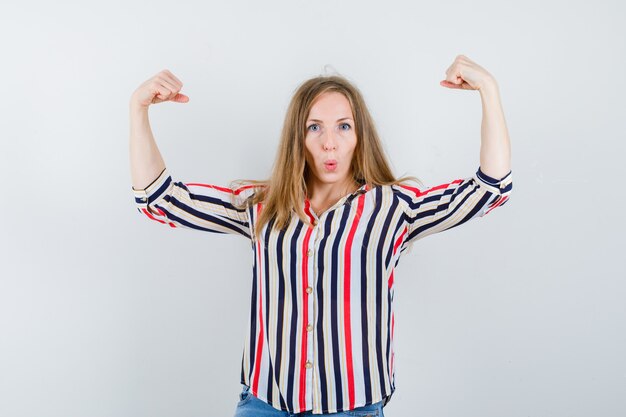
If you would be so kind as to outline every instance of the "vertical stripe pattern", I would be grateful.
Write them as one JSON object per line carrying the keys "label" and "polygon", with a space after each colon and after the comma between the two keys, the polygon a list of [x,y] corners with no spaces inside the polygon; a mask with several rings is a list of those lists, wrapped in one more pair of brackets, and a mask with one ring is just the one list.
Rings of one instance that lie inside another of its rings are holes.
{"label": "vertical stripe pattern", "polygon": [[512,189],[512,172],[499,179],[488,177],[479,167],[475,175],[447,182],[434,187],[420,189],[406,184],[370,187],[364,184],[355,192],[342,198],[323,213],[314,213],[307,199],[302,204],[311,226],[294,216],[284,230],[274,230],[272,221],[261,230],[262,238],[255,242],[251,239],[263,204],[237,208],[256,191],[255,185],[233,189],[207,184],[174,182],[166,169],[144,190],[133,190],[137,210],[147,219],[170,228],[183,228],[244,236],[251,242],[253,260],[249,322],[241,363],[240,382],[251,387],[252,394],[277,409],[295,413],[310,411],[314,414],[342,412],[381,401],[388,403],[395,389],[394,344],[394,270],[409,245],[426,236],[446,230],[487,214],[508,202]]}

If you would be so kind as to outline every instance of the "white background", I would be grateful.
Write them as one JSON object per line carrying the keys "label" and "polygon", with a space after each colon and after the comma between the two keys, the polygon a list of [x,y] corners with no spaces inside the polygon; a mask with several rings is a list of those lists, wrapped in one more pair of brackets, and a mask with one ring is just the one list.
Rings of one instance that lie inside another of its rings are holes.
{"label": "white background", "polygon": [[488,70],[497,79],[512,143],[513,192],[508,203],[483,218],[420,241],[401,260],[396,275],[396,390],[385,416],[472,417],[616,417],[626,415],[626,271],[624,258],[626,38],[623,1],[416,2],[412,1],[141,1],[130,2],[23,2],[0,6],[0,171],[3,195],[0,213],[0,415],[4,417],[90,417],[233,416],[240,390],[239,375],[251,286],[252,256],[248,242],[240,237],[171,229],[140,216],[133,204],[128,155],[129,97],[138,85],[166,67],[183,81],[190,103],[162,103],[149,109],[153,131],[174,180],[225,185],[237,178],[266,178],[270,172],[286,107],[297,86],[329,65],[360,87],[376,121],[396,175],[413,174],[431,186],[473,174],[479,166],[481,107],[479,92],[447,89],[439,85],[454,58],[462,53]]}

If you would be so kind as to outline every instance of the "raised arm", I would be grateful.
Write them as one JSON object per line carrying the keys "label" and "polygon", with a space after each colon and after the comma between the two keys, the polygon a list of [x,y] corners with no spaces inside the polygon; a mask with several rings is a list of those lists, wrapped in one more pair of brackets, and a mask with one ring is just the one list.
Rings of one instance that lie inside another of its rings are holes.
{"label": "raised arm", "polygon": [[182,103],[188,102],[189,98],[179,92],[182,87],[182,82],[167,70],[163,70],[140,85],[133,93],[130,100],[130,157],[132,184],[134,190],[144,190],[165,169],[165,164],[152,133],[149,121],[148,112],[149,105],[167,101],[172,101]]}
{"label": "raised arm", "polygon": [[478,90],[481,98],[483,115],[481,129],[480,167],[483,173],[493,178],[499,179],[511,172],[511,147],[509,135],[501,103],[498,84],[493,76],[482,67],[463,55],[458,55],[455,60],[446,71],[446,79],[440,82],[443,87],[466,90]]}
{"label": "raised arm", "polygon": [[235,234],[250,238],[251,234],[248,211],[242,204],[255,190],[253,186],[243,186],[235,189],[202,183],[185,183],[173,180],[169,173],[153,136],[148,119],[148,108],[152,104],[168,101],[184,103],[190,99],[179,92],[183,85],[171,72],[164,70],[145,82],[132,94],[130,102],[130,157],[133,194],[137,210],[148,218],[158,223],[176,228],[185,228],[217,233]]}
{"label": "raised arm", "polygon": [[484,69],[463,55],[459,55],[446,71],[446,79],[439,83],[445,87],[466,90],[478,90],[481,96],[483,113],[481,132],[480,165],[474,175],[453,180],[437,186],[422,189],[406,186],[395,187],[398,197],[404,201],[407,226],[405,244],[413,242],[426,236],[458,226],[472,219],[483,217],[494,209],[502,206],[509,200],[512,189],[511,152],[510,140],[503,113],[497,83],[494,77]]}

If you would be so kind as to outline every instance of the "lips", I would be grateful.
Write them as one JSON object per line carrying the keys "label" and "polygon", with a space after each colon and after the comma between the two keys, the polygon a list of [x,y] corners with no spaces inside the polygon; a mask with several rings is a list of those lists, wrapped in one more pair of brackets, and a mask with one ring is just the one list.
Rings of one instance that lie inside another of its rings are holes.
{"label": "lips", "polygon": [[328,160],[323,162],[326,169],[330,171],[334,171],[337,167],[337,161],[335,160]]}

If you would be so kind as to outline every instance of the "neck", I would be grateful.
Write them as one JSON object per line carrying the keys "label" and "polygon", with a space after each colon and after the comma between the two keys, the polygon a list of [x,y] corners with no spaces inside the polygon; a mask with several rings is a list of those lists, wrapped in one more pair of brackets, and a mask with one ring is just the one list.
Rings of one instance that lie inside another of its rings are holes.
{"label": "neck", "polygon": [[321,213],[333,205],[343,197],[354,192],[359,188],[359,184],[350,177],[343,182],[339,183],[320,183],[314,179],[308,183],[308,198],[312,208],[317,213]]}

